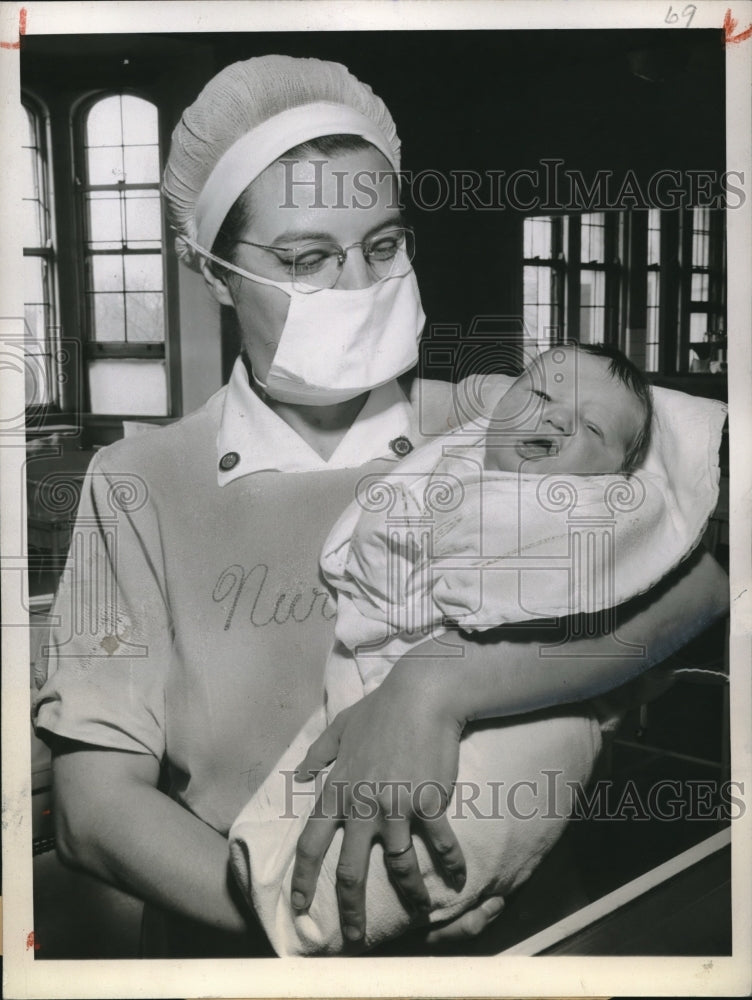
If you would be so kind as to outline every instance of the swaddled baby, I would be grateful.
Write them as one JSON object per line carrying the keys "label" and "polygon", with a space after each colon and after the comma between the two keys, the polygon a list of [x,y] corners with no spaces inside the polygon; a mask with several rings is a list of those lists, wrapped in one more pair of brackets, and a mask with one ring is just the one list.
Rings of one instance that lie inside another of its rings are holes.
{"label": "swaddled baby", "polygon": [[[558,347],[537,357],[511,385],[488,417],[473,421],[417,450],[385,476],[369,476],[361,484],[358,499],[338,521],[324,546],[321,568],[338,595],[336,637],[341,645],[330,658],[327,680],[329,718],[379,685],[392,665],[414,645],[451,622],[469,630],[486,629],[508,622],[602,610],[632,595],[614,593],[616,553],[629,561],[636,531],[644,514],[641,483],[630,484],[626,478],[636,469],[649,444],[652,413],[651,393],[642,373],[617,349],[599,346]],[[585,522],[592,527],[599,520],[611,547],[600,539],[584,556],[588,564],[578,569],[573,541],[583,541],[578,528]],[[636,511],[619,509],[618,502],[633,495]],[[617,573],[628,587],[632,575],[623,563]],[[342,662],[354,654],[359,678]],[[582,584],[594,577],[586,594]]]}
{"label": "swaddled baby", "polygon": [[[600,630],[610,636],[617,657],[626,655],[610,615],[614,606],[652,587],[697,545],[717,498],[718,446],[726,413],[722,404],[663,389],[650,390],[640,372],[618,350],[560,346],[541,355],[516,379],[465,380],[456,389],[467,396],[463,424],[448,434],[428,440],[385,474],[363,476],[356,499],[338,521],[325,544],[321,567],[337,595],[336,641],[326,666],[326,706],[313,715],[235,822],[229,836],[233,870],[279,955],[340,953],[343,946],[334,885],[342,833],[338,831],[324,859],[313,902],[304,914],[291,906],[291,877],[297,842],[315,802],[315,789],[294,784],[290,778],[309,746],[335,714],[377,687],[398,659],[414,650],[429,635],[440,638],[454,624],[469,632],[512,622],[603,611]],[[418,863],[432,902],[431,922],[451,919],[488,895],[506,895],[525,881],[562,833],[572,806],[572,785],[586,785],[601,745],[601,728],[595,713],[582,704],[528,716],[524,727],[504,719],[466,729],[461,742],[456,785],[447,815],[467,861],[467,881],[460,893],[444,883],[419,835],[412,839]],[[373,845],[366,900],[367,946],[404,932],[412,921],[388,877],[379,843]],[[554,671],[566,671],[574,689],[579,660],[540,647]],[[635,676],[657,661],[653,651],[633,646]],[[489,791],[502,785],[515,799],[513,810],[489,801]],[[463,807],[458,789],[479,789],[481,799]],[[451,635],[445,635],[447,655],[454,655]],[[496,395],[484,399],[484,386]]]}

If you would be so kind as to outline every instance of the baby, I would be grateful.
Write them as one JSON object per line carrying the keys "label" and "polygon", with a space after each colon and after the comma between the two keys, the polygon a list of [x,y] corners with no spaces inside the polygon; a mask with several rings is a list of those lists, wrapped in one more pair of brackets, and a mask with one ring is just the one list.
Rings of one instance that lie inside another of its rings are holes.
{"label": "baby", "polygon": [[[649,386],[639,369],[619,350],[601,345],[581,345],[577,347],[557,347],[542,354],[531,363],[501,398],[492,414],[485,451],[484,468],[490,471],[586,474],[631,472],[637,467],[649,444],[652,415],[652,404]],[[493,437],[500,431],[507,439]]]}
{"label": "baby", "polygon": [[[339,954],[343,947],[335,889],[340,830],[325,857],[312,905],[305,914],[294,911],[289,898],[296,845],[315,800],[315,789],[291,784],[290,776],[328,720],[378,686],[396,663],[431,635],[453,656],[451,624],[471,632],[507,623],[603,612],[599,626],[619,657],[634,656],[634,677],[656,662],[661,653],[633,646],[626,655],[611,617],[612,609],[660,580],[697,545],[717,498],[718,446],[725,415],[723,405],[663,389],[650,390],[640,372],[617,350],[582,345],[553,348],[536,358],[517,379],[472,377],[455,387],[455,410],[465,412],[451,433],[428,439],[384,474],[364,474],[355,500],[338,521],[323,548],[322,569],[337,595],[336,641],[326,664],[326,703],[308,721],[235,822],[230,833],[232,867],[242,891],[249,896],[278,954]],[[563,832],[572,803],[572,784],[587,784],[601,745],[601,720],[586,706],[562,708],[530,717],[523,728],[503,720],[468,728],[462,739],[455,792],[447,814],[467,861],[467,882],[460,893],[444,883],[419,835],[413,846],[433,905],[430,921],[450,920],[487,895],[507,895],[525,880]],[[411,920],[391,884],[376,843],[366,899],[367,945],[373,945],[405,931]],[[557,654],[553,641],[540,652],[576,691],[581,661]],[[526,795],[521,811],[491,807],[486,793],[500,784]],[[481,814],[460,806],[461,788],[483,791]]]}
{"label": "baby", "polygon": [[[385,477],[369,477],[361,485],[359,498],[338,521],[324,546],[322,568],[339,601],[335,636],[342,646],[333,651],[327,678],[327,713],[330,717],[378,686],[395,661],[429,634],[438,635],[450,621],[472,632],[508,622],[602,610],[626,598],[639,513],[610,509],[613,488],[638,494],[625,478],[637,468],[651,440],[652,402],[648,383],[634,364],[615,348],[588,346],[555,347],[536,358],[508,388],[491,413],[417,449]],[[576,578],[572,550],[573,524],[584,517],[601,519],[615,548],[594,547]],[[625,586],[614,585],[614,554],[624,558],[617,574]],[[354,654],[359,678],[341,662]]]}

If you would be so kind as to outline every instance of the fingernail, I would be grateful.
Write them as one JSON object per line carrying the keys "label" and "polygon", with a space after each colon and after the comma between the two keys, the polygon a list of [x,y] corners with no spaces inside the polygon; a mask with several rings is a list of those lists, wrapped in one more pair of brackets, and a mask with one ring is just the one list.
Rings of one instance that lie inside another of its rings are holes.
{"label": "fingernail", "polygon": [[346,939],[353,942],[359,940],[362,936],[360,929],[356,926],[352,925],[348,925],[344,927],[344,935]]}
{"label": "fingernail", "polygon": [[496,916],[504,909],[505,903],[504,898],[494,897],[486,901],[484,905],[487,914],[492,918]]}
{"label": "fingernail", "polygon": [[292,904],[295,909],[303,909],[306,904],[306,897],[302,892],[298,891],[293,891],[291,897]]}
{"label": "fingernail", "polygon": [[452,883],[455,891],[460,892],[464,887],[466,883],[466,875],[463,873],[455,873],[452,877]]}

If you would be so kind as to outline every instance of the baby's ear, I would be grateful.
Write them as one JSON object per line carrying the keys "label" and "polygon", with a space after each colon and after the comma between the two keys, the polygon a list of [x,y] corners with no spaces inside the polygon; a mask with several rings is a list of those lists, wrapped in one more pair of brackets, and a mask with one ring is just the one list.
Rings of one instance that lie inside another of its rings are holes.
{"label": "baby's ear", "polygon": [[200,266],[206,284],[214,298],[219,304],[227,306],[234,307],[234,302],[225,276],[219,276],[213,271],[211,262],[202,259]]}

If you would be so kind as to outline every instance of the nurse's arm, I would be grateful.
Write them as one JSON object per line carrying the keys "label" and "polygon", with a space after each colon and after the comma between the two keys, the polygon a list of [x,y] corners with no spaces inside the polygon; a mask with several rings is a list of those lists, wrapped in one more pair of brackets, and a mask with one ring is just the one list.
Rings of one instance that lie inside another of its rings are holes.
{"label": "nurse's arm", "polygon": [[[321,864],[339,822],[339,813],[329,811],[325,804],[335,776],[341,793],[365,782],[393,782],[395,776],[408,779],[408,788],[429,782],[449,790],[456,774],[460,735],[466,722],[482,717],[518,715],[550,706],[577,702],[618,687],[667,657],[728,610],[728,579],[711,556],[702,549],[648,594],[617,609],[616,633],[622,641],[645,646],[645,656],[636,657],[615,645],[611,636],[568,635],[557,651],[567,656],[542,657],[540,645],[554,642],[552,634],[531,628],[504,640],[492,635],[486,643],[467,641],[465,657],[434,656],[426,643],[419,649],[423,656],[403,656],[379,688],[341,714],[311,746],[297,771],[303,780],[336,758],[336,764],[323,785],[323,817],[309,820],[299,840],[292,882],[295,907],[305,911],[313,898]],[[365,932],[365,891],[371,842],[385,831],[385,810],[366,821],[354,813],[346,819],[338,869],[338,898],[343,924],[353,930],[349,940],[362,939]],[[402,896],[418,908],[427,896],[414,852],[399,853]],[[438,830],[437,857],[450,858],[457,872],[464,870],[464,859],[449,828]],[[408,843],[410,822],[421,819],[406,809],[396,821],[401,824],[395,848]]]}
{"label": "nurse's arm", "polygon": [[[614,690],[668,657],[729,610],[728,577],[708,552],[701,547],[678,569],[647,593],[616,608],[614,636],[593,634],[593,619],[582,620],[586,627],[576,634],[566,622],[558,635],[531,625],[516,630],[501,629],[473,640],[451,637],[464,642],[465,656],[459,661],[440,656],[425,663],[418,658],[404,657],[397,667],[418,697],[417,683],[425,699],[429,669],[434,671],[433,689],[445,711],[451,707],[456,719],[464,722],[478,718],[516,715],[560,704],[573,703]],[[554,650],[549,645],[562,639],[566,640]],[[643,655],[633,655],[642,647]]]}
{"label": "nurse's arm", "polygon": [[53,749],[53,777],[56,844],[60,861],[84,870],[143,899],[243,937],[253,917],[248,908],[239,898],[228,867],[228,847],[226,839],[158,790],[159,764],[152,755],[111,750],[62,740]]}

